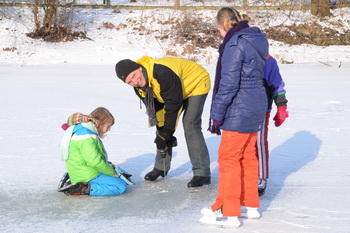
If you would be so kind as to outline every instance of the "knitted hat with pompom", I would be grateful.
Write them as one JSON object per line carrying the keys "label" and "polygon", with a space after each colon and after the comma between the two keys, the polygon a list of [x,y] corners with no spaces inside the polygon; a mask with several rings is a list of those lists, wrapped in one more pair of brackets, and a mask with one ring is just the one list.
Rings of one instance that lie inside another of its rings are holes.
{"label": "knitted hat with pompom", "polygon": [[70,116],[69,117],[67,121],[67,124],[69,127],[74,125],[82,123],[86,123],[90,121],[89,117],[88,116],[78,112],[76,113],[75,113]]}

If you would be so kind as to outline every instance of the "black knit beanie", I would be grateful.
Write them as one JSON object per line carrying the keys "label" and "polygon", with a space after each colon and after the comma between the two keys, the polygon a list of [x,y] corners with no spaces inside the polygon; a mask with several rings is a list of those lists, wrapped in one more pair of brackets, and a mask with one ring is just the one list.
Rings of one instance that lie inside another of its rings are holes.
{"label": "black knit beanie", "polygon": [[118,78],[125,82],[125,80],[130,73],[134,71],[140,67],[141,67],[141,65],[136,63],[133,61],[129,59],[125,59],[118,62],[115,67],[116,74]]}

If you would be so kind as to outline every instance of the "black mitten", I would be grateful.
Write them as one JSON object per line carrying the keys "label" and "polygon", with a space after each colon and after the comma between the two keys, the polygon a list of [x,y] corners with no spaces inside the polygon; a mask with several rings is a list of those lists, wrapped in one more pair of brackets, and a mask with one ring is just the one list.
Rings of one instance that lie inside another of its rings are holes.
{"label": "black mitten", "polygon": [[159,130],[157,135],[154,141],[154,143],[156,143],[158,149],[161,150],[165,150],[167,148],[168,144],[168,142],[172,139],[174,131],[166,129],[161,129],[163,130]]}

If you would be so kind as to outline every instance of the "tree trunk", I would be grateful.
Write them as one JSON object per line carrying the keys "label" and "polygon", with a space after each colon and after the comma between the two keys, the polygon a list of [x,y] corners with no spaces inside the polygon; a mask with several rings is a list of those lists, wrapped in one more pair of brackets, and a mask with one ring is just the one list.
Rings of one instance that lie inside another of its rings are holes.
{"label": "tree trunk", "polygon": [[243,0],[243,7],[245,10],[248,5],[248,0]]}
{"label": "tree trunk", "polygon": [[58,0],[48,0],[47,4],[44,8],[44,14],[45,12],[43,23],[43,27],[44,31],[48,31],[52,28],[51,27],[56,25],[55,19],[57,19],[57,10]]}
{"label": "tree trunk", "polygon": [[180,0],[175,0],[174,7],[175,9],[179,9],[180,7]]}
{"label": "tree trunk", "polygon": [[330,11],[330,5],[329,0],[311,0],[311,4],[310,11],[312,15],[323,17],[332,15],[331,14]]}
{"label": "tree trunk", "polygon": [[32,10],[34,18],[35,28],[36,31],[40,29],[40,22],[38,18],[38,9],[40,2],[40,0],[35,0],[33,9]]}

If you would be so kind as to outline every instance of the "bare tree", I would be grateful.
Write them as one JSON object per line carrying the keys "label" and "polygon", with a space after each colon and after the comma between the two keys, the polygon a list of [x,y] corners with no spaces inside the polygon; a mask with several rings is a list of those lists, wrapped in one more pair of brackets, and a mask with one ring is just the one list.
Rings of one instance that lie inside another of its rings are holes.
{"label": "bare tree", "polygon": [[[40,0],[35,0],[34,2],[34,6],[32,10],[34,17],[35,29],[38,30],[36,31],[41,30],[45,32],[49,31],[52,27],[56,27],[57,25],[57,14],[58,4],[59,4],[58,0],[44,0],[43,4],[41,4]],[[38,13],[39,15],[39,8],[41,5],[44,11],[44,16],[41,25],[39,18]]]}
{"label": "bare tree", "polygon": [[243,6],[245,9],[248,5],[248,0],[243,0]]}
{"label": "bare tree", "polygon": [[330,10],[330,4],[329,0],[311,0],[311,8],[310,8],[312,16],[313,15],[322,17],[329,16],[331,15]]}
{"label": "bare tree", "polygon": [[174,7],[175,9],[179,9],[180,7],[180,0],[175,0]]}
{"label": "bare tree", "polygon": [[[42,39],[46,41],[55,42],[70,41],[76,38],[82,38],[89,39],[84,31],[73,31],[73,19],[74,17],[72,5],[73,5],[75,1],[70,2],[64,5],[60,4],[59,0],[34,0],[34,4],[32,8],[34,20],[35,27],[34,31],[26,34],[29,37],[36,39]],[[41,16],[39,9],[43,11],[43,16]]]}

